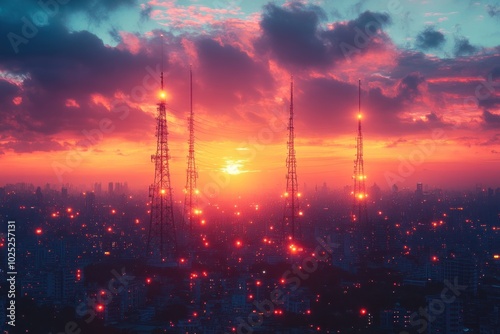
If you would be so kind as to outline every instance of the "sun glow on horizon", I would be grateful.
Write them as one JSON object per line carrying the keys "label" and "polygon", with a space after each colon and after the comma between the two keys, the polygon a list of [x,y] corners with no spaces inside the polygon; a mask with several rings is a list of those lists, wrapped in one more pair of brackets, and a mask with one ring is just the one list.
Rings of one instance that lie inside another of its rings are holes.
{"label": "sun glow on horizon", "polygon": [[237,175],[246,172],[240,169],[244,166],[238,161],[227,160],[226,162],[226,166],[222,168],[222,171],[230,175]]}

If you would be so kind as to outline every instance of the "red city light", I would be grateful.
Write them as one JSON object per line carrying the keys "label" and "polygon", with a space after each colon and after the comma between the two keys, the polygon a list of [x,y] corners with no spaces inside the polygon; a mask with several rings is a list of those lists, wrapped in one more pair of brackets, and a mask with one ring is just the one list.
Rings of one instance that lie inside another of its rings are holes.
{"label": "red city light", "polygon": [[42,233],[42,229],[41,228],[37,228],[35,232],[37,235],[41,235]]}
{"label": "red city light", "polygon": [[104,306],[100,304],[96,306],[97,311],[103,311],[104,310]]}
{"label": "red city light", "polygon": [[150,279],[152,278],[147,278],[146,281],[147,284],[150,284],[152,280]]}
{"label": "red city light", "polygon": [[360,314],[364,316],[365,314],[366,316],[367,310],[365,308],[361,308],[363,309],[360,309]]}

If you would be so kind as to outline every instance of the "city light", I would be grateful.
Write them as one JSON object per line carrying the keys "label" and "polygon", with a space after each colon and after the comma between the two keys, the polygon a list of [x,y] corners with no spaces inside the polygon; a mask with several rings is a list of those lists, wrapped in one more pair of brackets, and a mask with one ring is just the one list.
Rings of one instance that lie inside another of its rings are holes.
{"label": "city light", "polygon": [[361,308],[360,311],[360,315],[364,316],[365,315],[367,314],[367,310],[365,308]]}
{"label": "city light", "polygon": [[35,231],[35,232],[37,235],[41,235],[42,233],[42,229],[41,228],[37,228]]}

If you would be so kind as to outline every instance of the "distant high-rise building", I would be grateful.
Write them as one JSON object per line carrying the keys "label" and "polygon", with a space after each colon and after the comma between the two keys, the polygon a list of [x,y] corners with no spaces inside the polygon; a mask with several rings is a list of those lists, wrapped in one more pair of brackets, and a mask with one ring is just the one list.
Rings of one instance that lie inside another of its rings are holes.
{"label": "distant high-rise building", "polygon": [[36,203],[38,206],[42,205],[43,201],[43,195],[40,187],[37,187],[35,194],[36,198]]}
{"label": "distant high-rise building", "polygon": [[463,322],[463,304],[461,299],[457,298],[452,302],[448,303],[444,303],[441,295],[430,295],[425,297],[428,305],[427,309],[431,316],[427,322],[427,334],[462,334],[464,329]]}
{"label": "distant high-rise building", "polygon": [[422,196],[423,194],[423,184],[420,182],[419,181],[416,185],[416,189],[415,194],[418,196]]}
{"label": "distant high-rise building", "polygon": [[108,185],[108,195],[114,194],[113,193],[113,182],[109,182]]}
{"label": "distant high-rise building", "polygon": [[102,185],[103,184],[95,182],[97,183],[94,183],[94,192],[96,195],[100,195],[102,192]]}
{"label": "distant high-rise building", "polygon": [[120,182],[116,182],[115,185],[114,192],[119,195],[122,193],[122,184]]}

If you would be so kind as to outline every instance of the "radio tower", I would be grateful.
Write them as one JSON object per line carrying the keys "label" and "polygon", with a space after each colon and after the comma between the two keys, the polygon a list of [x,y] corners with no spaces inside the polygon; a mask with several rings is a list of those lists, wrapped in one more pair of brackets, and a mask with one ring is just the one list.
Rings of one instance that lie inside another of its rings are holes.
{"label": "radio tower", "polygon": [[189,142],[187,170],[187,176],[185,190],[184,213],[189,222],[189,229],[192,233],[194,215],[197,215],[201,212],[196,208],[197,204],[197,200],[198,190],[196,185],[198,176],[196,169],[194,143],[195,139],[194,134],[194,124],[193,101],[192,76],[192,70],[190,67],[190,115],[188,118],[189,138]]}
{"label": "radio tower", "polygon": [[367,221],[366,199],[367,195],[366,193],[365,182],[366,176],[364,173],[363,150],[363,141],[361,123],[362,116],[361,111],[361,82],[359,79],[358,86],[358,132],[356,144],[356,159],[354,162],[354,172],[353,176],[354,182],[354,186],[352,194],[353,196],[353,204],[351,216],[353,222],[358,221]]}
{"label": "radio tower", "polygon": [[164,90],[163,79],[163,34],[162,37],[162,59],[160,80],[161,84],[160,99],[157,110],[158,112],[156,129],[157,145],[156,154],[151,156],[151,160],[155,165],[155,171],[154,182],[149,189],[149,195],[151,199],[150,214],[150,221],[147,245],[147,256],[154,261],[164,262],[167,257],[171,258],[177,255],[177,244],[173,209],[172,192],[169,169],[169,153],[167,137],[168,133],[166,111],[166,94]]}
{"label": "radio tower", "polygon": [[288,152],[286,164],[288,170],[286,178],[287,181],[286,190],[284,194],[285,201],[284,214],[282,225],[283,238],[286,240],[293,240],[300,230],[296,225],[297,218],[303,214],[299,209],[299,198],[301,195],[298,191],[298,186],[296,168],[296,154],[294,146],[294,128],[293,119],[294,115],[293,100],[293,76],[291,79],[290,112],[288,130],[289,135],[287,144]]}

